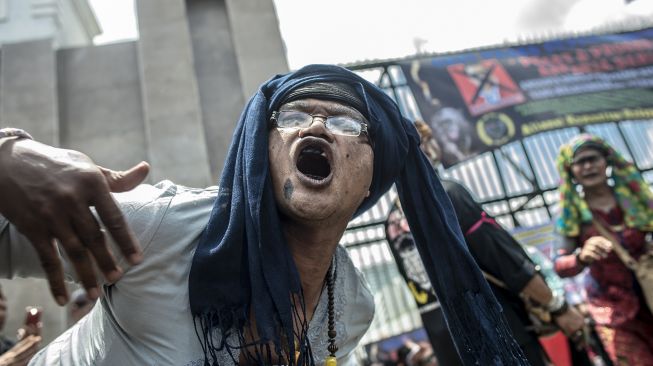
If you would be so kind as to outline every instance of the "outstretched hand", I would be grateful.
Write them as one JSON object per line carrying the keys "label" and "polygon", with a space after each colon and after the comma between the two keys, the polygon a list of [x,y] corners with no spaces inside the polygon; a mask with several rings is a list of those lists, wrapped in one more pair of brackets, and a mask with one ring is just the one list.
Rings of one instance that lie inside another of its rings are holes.
{"label": "outstretched hand", "polygon": [[0,143],[0,212],[24,235],[29,239],[36,250],[48,280],[53,296],[61,306],[69,300],[64,280],[63,268],[54,239],[61,244],[90,298],[95,300],[99,294],[93,259],[108,282],[114,282],[121,277],[122,271],[108,247],[104,233],[90,208],[94,207],[100,219],[129,263],[136,264],[141,261],[141,252],[135,237],[110,193],[127,191],[132,189],[143,181],[149,172],[149,164],[142,162],[125,171],[115,171],[97,166],[88,156],[76,151],[55,148],[30,140],[3,139]]}

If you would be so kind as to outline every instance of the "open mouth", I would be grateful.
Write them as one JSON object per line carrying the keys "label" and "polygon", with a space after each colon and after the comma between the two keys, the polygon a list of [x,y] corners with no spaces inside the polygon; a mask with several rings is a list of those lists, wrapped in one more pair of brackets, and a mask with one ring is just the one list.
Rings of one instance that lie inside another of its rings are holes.
{"label": "open mouth", "polygon": [[296,167],[302,174],[311,179],[317,181],[322,181],[328,178],[331,173],[331,166],[326,152],[322,147],[317,144],[311,144],[303,148],[302,148],[297,159]]}

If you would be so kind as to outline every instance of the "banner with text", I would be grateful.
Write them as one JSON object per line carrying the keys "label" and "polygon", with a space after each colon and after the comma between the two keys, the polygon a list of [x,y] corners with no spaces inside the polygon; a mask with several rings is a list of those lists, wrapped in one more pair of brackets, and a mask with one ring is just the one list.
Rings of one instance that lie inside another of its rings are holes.
{"label": "banner with text", "polygon": [[510,47],[480,50],[472,52],[451,54],[418,61],[408,61],[400,63],[424,120],[431,126],[442,150],[442,163],[448,167],[482,152],[491,150],[506,143],[544,131],[575,126],[616,121],[653,119],[653,27],[639,31],[609,35],[583,37]]}

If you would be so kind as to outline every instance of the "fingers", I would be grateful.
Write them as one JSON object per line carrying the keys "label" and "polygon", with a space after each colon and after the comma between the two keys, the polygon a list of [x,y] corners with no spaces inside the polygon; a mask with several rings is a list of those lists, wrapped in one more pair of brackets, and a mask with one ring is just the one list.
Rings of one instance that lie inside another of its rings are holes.
{"label": "fingers", "polygon": [[592,263],[592,262],[600,260],[604,258],[604,257],[601,253],[594,251],[589,251],[585,256],[585,257],[584,261],[588,263]]}
{"label": "fingers", "polygon": [[95,260],[100,270],[108,282],[112,283],[118,280],[122,275],[122,270],[117,266],[115,258],[107,245],[105,237],[96,219],[86,207],[78,207],[78,214],[74,219],[73,226],[81,241],[90,252]]}
{"label": "fingers", "polygon": [[601,248],[603,252],[607,255],[608,254],[612,251],[613,247],[613,245],[611,242],[607,241],[603,243],[602,242]]}
{"label": "fingers", "polygon": [[72,223],[61,220],[55,224],[55,235],[59,240],[76,272],[79,280],[86,291],[90,299],[95,300],[99,297],[99,292],[92,260],[88,249],[72,229]]}
{"label": "fingers", "polygon": [[612,243],[607,239],[601,236],[594,236],[589,238],[586,242],[587,244],[591,244],[598,247],[608,250],[612,248]]}
{"label": "fingers", "polygon": [[601,249],[591,245],[589,245],[584,248],[583,249],[582,256],[582,260],[588,263],[591,263],[595,261],[603,259],[606,255]]}
{"label": "fingers", "polygon": [[51,291],[57,303],[61,306],[65,305],[68,300],[68,293],[64,281],[64,270],[53,238],[40,236],[33,235],[27,237],[33,244],[36,250],[42,267],[45,273]]}
{"label": "fingers", "polygon": [[610,247],[606,248],[606,247],[599,245],[597,245],[592,248],[593,253],[601,259],[602,259],[606,258],[609,254],[611,249]]}
{"label": "fingers", "polygon": [[149,164],[145,162],[141,162],[128,170],[124,171],[116,171],[98,166],[105,177],[111,192],[122,192],[130,190],[134,188],[144,180],[148,174],[150,169]]}
{"label": "fingers", "polygon": [[582,329],[584,325],[584,319],[582,315],[578,311],[572,307],[569,307],[569,310],[563,314],[555,318],[556,324],[562,329],[565,334],[570,335],[577,331]]}
{"label": "fingers", "polygon": [[[77,206],[76,215],[70,221],[64,217],[54,219],[53,236],[58,239],[70,262],[77,274],[78,278],[91,300],[95,300],[100,296],[94,264],[96,264],[108,282],[116,282],[122,275],[122,269],[117,266],[115,258],[109,249],[103,232],[88,207]],[[68,302],[68,294],[64,281],[64,270],[56,246],[51,238],[44,239],[34,236],[29,239],[34,243],[54,297],[59,305],[63,305]],[[104,212],[105,222],[108,228],[113,228],[114,238],[122,238],[123,243],[128,240],[121,248],[126,257],[135,263],[134,258],[140,259],[140,253],[134,239],[123,218],[121,213],[107,192],[108,199],[114,206],[108,210],[100,210],[101,205],[97,205],[100,216]],[[109,215],[104,211],[110,211]]]}
{"label": "fingers", "polygon": [[594,236],[585,241],[584,245],[581,252],[581,260],[585,261],[588,263],[598,260],[607,258],[612,250],[612,243],[608,240],[603,237],[598,236]]}
{"label": "fingers", "polygon": [[30,335],[25,338],[19,342],[12,348],[8,352],[11,361],[10,365],[27,365],[31,358],[37,353],[39,345],[41,341],[41,336],[36,336]]}
{"label": "fingers", "polygon": [[142,255],[135,236],[127,224],[122,213],[109,193],[97,195],[93,203],[101,220],[120,249],[122,253],[132,265],[140,263],[142,259]]}
{"label": "fingers", "polygon": [[41,321],[36,324],[28,324],[24,325],[21,329],[22,329],[24,333],[23,336],[19,337],[19,339],[23,339],[25,336],[32,335],[40,335],[41,333],[42,325]]}
{"label": "fingers", "polygon": [[602,237],[593,237],[587,240],[592,243],[592,244],[602,252],[606,253],[606,254],[610,252],[612,249],[612,243],[608,240]]}

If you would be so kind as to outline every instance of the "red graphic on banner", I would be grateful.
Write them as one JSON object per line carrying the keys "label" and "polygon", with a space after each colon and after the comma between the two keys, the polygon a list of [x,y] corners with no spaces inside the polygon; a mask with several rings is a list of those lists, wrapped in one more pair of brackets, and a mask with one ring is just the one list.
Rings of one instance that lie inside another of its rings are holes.
{"label": "red graphic on banner", "polygon": [[524,102],[526,98],[517,85],[499,62],[495,59],[489,59],[476,64],[457,64],[448,66],[447,69],[461,94],[469,111],[472,116],[477,116],[484,113]]}

